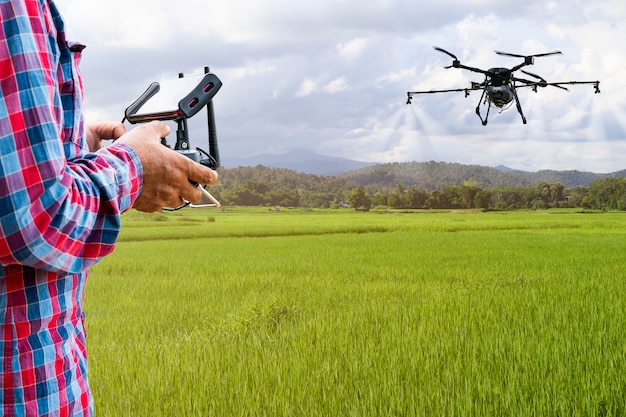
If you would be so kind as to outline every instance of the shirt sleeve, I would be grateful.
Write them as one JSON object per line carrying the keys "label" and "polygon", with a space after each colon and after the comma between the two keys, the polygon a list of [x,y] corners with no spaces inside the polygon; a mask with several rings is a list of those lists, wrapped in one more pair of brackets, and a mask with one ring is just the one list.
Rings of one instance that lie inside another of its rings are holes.
{"label": "shirt sleeve", "polygon": [[123,145],[115,145],[90,154],[86,148],[82,116],[82,83],[78,74],[77,57],[81,48],[72,48],[66,43],[60,18],[47,1],[18,0],[0,1],[2,21],[0,29],[0,198],[0,265],[18,264],[56,272],[78,273],[87,269],[102,257],[112,252],[120,230],[120,214],[131,207],[140,192],[142,176],[141,163],[133,150]]}

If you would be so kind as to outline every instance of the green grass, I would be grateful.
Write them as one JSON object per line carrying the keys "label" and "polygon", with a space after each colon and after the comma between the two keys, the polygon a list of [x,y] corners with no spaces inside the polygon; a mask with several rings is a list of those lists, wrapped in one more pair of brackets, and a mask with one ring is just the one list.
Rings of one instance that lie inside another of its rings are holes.
{"label": "green grass", "polygon": [[623,272],[626,249],[626,213],[528,212],[481,213],[381,212],[358,213],[342,210],[297,210],[225,209],[147,215],[128,213],[116,252],[93,269],[88,283],[87,316],[90,377],[98,416],[486,416],[617,416],[626,414],[626,285]]}

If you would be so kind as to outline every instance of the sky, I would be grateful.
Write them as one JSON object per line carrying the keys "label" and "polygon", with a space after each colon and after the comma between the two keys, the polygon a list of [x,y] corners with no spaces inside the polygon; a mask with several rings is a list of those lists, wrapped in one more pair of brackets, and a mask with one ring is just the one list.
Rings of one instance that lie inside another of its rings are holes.
{"label": "sky", "polygon": [[[229,169],[229,158],[302,150],[368,162],[438,161],[489,166],[501,165],[528,171],[547,169],[593,171],[601,174],[626,169],[626,46],[626,8],[621,0],[448,0],[428,1],[402,0],[233,0],[218,2],[202,0],[56,0],[65,19],[68,38],[86,44],[81,65],[84,80],[87,121],[121,120],[125,109],[153,82],[176,78],[179,73],[201,74],[206,65],[224,84],[213,100],[222,164]],[[483,126],[475,113],[481,92],[415,96],[411,105],[406,104],[406,91],[469,87],[471,81],[483,82],[482,75],[448,67],[452,58],[433,49],[435,45],[454,53],[464,65],[482,68],[512,67],[522,60],[494,54],[495,50],[527,55],[559,50],[564,54],[537,58],[534,65],[524,69],[551,81],[600,81],[601,94],[594,94],[593,85],[575,85],[564,91],[556,88],[520,89],[518,93],[528,124],[524,125],[514,106],[502,112],[492,108],[487,126]],[[203,113],[190,119],[192,145],[206,148],[206,130]]]}

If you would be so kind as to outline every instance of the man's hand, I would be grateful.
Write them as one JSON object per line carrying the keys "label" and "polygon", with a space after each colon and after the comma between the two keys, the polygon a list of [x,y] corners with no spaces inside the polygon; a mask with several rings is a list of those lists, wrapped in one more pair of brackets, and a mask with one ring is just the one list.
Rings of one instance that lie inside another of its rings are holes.
{"label": "man's hand", "polygon": [[194,181],[200,184],[213,184],[218,180],[218,174],[213,170],[201,165],[161,144],[161,139],[167,136],[170,132],[170,127],[164,123],[155,121],[147,124],[143,124],[121,136],[116,142],[128,145],[139,155],[143,168],[143,181],[141,193],[133,207],[139,211],[152,212],[157,211],[165,207],[178,207],[183,203],[182,199],[194,202],[199,201],[202,196],[201,191],[188,181]]}
{"label": "man's hand", "polygon": [[104,147],[103,140],[116,140],[126,132],[125,126],[120,122],[99,122],[97,123],[88,123],[85,127],[86,140],[89,147],[90,152],[95,152]]}

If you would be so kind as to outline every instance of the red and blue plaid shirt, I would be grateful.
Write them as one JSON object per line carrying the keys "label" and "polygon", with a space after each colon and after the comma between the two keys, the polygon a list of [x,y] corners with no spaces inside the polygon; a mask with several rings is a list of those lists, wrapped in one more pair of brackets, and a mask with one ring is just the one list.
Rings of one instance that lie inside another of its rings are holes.
{"label": "red and blue plaid shirt", "polygon": [[83,46],[66,42],[63,22],[52,0],[0,0],[0,342],[0,413],[4,416],[88,416],[93,414],[93,404],[87,380],[87,359],[85,344],[83,297],[88,268],[113,250],[120,228],[120,214],[130,208],[140,192],[142,171],[138,157],[129,147],[115,145],[90,154],[84,137],[82,107],[82,82],[78,72],[78,63]]}

